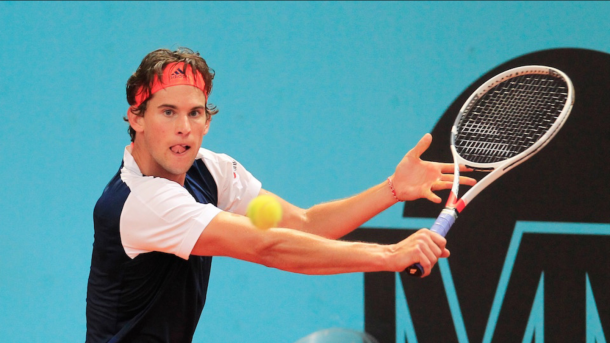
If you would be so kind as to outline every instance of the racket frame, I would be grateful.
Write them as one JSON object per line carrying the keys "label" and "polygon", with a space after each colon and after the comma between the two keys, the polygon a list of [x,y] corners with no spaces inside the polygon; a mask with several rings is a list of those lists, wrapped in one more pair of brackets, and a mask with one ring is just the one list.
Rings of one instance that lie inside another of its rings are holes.
{"label": "racket frame", "polygon": [[[469,97],[460,110],[451,129],[450,148],[455,166],[454,172],[455,177],[449,198],[446,205],[447,209],[455,209],[458,213],[462,211],[468,203],[484,189],[505,173],[524,162],[544,147],[555,136],[570,114],[575,99],[573,85],[568,76],[560,70],[546,66],[535,65],[514,68],[497,75],[483,84]],[[479,163],[467,160],[459,155],[455,147],[455,140],[458,133],[458,125],[466,112],[476,101],[500,83],[515,77],[529,74],[546,74],[563,79],[566,83],[568,92],[565,104],[560,114],[550,129],[531,146],[520,153],[508,159],[491,163]],[[459,165],[463,165],[476,171],[491,172],[470,188],[458,201],[459,182]]]}
{"label": "racket frame", "polygon": [[[501,73],[492,78],[477,88],[464,104],[460,110],[452,127],[450,139],[450,148],[454,162],[454,178],[452,188],[445,207],[441,212],[430,230],[445,236],[457,218],[457,214],[461,212],[481,191],[507,172],[527,160],[543,148],[557,133],[569,115],[573,106],[575,98],[573,84],[567,75],[560,70],[547,66],[533,65],[514,68]],[[548,131],[537,140],[534,144],[518,154],[505,160],[491,163],[479,163],[468,160],[460,156],[455,147],[455,138],[458,133],[458,125],[464,115],[476,101],[500,83],[517,76],[522,76],[529,74],[546,74],[563,79],[566,83],[568,92],[565,104],[560,114]],[[489,172],[489,174],[482,178],[458,200],[460,164],[477,171]],[[405,269],[408,274],[414,276],[422,276],[424,272],[423,266],[417,263]]]}

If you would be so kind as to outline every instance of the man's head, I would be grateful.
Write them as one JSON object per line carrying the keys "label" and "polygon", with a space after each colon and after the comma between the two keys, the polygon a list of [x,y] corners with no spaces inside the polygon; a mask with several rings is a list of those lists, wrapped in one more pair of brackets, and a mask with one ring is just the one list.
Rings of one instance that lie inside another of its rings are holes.
{"label": "man's head", "polygon": [[[197,79],[201,78],[203,83],[202,90],[206,97],[206,115],[209,120],[213,114],[218,113],[218,109],[212,104],[207,104],[207,98],[211,92],[213,85],[214,71],[208,67],[207,63],[198,53],[186,48],[179,48],[174,51],[166,49],[159,49],[152,52],[145,56],[135,73],[128,80],[126,86],[126,92],[127,100],[130,106],[129,111],[138,116],[144,116],[148,103],[154,92],[155,85],[161,84],[167,87],[163,74],[169,64],[182,72],[186,72],[188,68]],[[128,129],[132,142],[135,140],[136,131],[130,126]],[[126,116],[124,121],[129,121]]]}
{"label": "man's head", "polygon": [[208,133],[211,116],[217,112],[216,108],[208,105],[207,99],[212,87],[213,72],[199,55],[189,50],[183,49],[173,52],[166,50],[157,50],[146,56],[137,70],[127,83],[127,98],[130,105],[126,119],[130,125],[130,133],[133,143],[132,154],[143,174],[151,176],[162,177],[182,183],[186,174],[196,157],[203,138]]}

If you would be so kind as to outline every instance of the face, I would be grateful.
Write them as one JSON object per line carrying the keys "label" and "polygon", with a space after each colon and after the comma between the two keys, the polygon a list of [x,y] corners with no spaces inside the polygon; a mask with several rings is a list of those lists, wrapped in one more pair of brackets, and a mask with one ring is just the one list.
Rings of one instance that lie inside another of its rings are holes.
{"label": "face", "polygon": [[135,116],[128,111],[130,123],[136,132],[136,137],[132,154],[144,175],[163,177],[183,184],[186,172],[190,169],[196,157],[203,138],[208,132],[210,123],[205,113],[206,99],[203,92],[196,87],[185,85],[181,85],[166,88],[157,92],[149,99],[144,116]]}

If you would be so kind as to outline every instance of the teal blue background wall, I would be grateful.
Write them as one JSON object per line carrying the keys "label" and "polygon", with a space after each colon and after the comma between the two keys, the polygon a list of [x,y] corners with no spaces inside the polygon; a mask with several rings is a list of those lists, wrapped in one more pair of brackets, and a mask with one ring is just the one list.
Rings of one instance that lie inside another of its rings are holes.
{"label": "teal blue background wall", "polygon": [[[217,74],[210,100],[220,108],[203,146],[235,157],[263,182],[263,186],[301,207],[350,195],[383,181],[402,157],[424,133],[430,131],[447,107],[468,85],[484,73],[507,60],[537,50],[562,47],[586,48],[610,53],[610,2],[289,2],[285,3],[115,2],[0,2],[0,177],[2,181],[0,203],[0,336],[4,342],[84,342],[86,285],[93,239],[92,209],[102,190],[120,165],[123,147],[130,142],[122,116],[127,112],[124,84],[146,53],[158,48],[189,47],[200,52]],[[292,274],[225,258],[214,259],[208,301],[196,334],[195,342],[292,342],[314,331],[334,326],[363,330],[363,274],[318,277]],[[399,204],[368,223],[377,227],[414,227],[431,225],[428,219],[402,219]]]}

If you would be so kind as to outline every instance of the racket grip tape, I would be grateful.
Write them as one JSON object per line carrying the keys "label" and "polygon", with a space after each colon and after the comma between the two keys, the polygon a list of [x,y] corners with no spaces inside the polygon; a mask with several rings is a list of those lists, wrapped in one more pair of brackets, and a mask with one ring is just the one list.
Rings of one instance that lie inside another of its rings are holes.
{"label": "racket grip tape", "polygon": [[[457,214],[455,209],[449,208],[445,208],[441,213],[436,220],[430,229],[432,231],[439,234],[444,237],[445,237],[451,227],[454,223],[457,218]],[[416,263],[406,269],[407,273],[412,276],[420,277],[424,273],[424,269],[420,263]]]}
{"label": "racket grip tape", "polygon": [[443,209],[443,210],[438,217],[430,229],[432,231],[439,234],[444,237],[445,237],[457,218],[457,214],[455,209]]}

